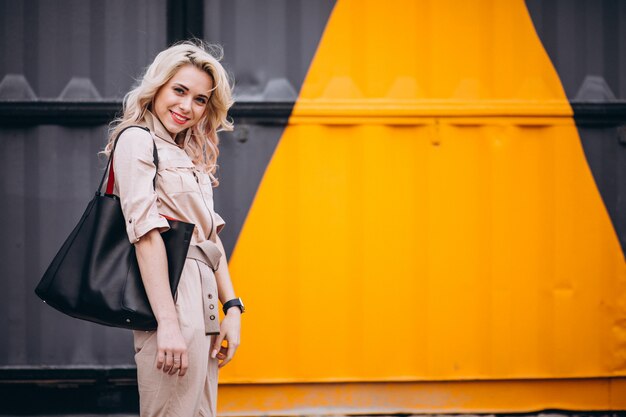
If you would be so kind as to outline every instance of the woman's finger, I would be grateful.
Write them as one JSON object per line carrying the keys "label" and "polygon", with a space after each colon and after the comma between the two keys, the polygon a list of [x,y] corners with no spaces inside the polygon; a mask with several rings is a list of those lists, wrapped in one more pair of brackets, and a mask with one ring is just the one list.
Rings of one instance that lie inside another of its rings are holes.
{"label": "woman's finger", "polygon": [[170,352],[166,352],[165,359],[165,364],[163,368],[163,371],[167,373],[168,372],[170,371],[173,365],[173,354]]}
{"label": "woman's finger", "polygon": [[224,366],[231,361],[234,356],[237,346],[235,343],[228,342],[228,346],[226,355],[225,359],[217,366],[220,368]]}
{"label": "woman's finger", "polygon": [[188,367],[189,363],[188,359],[188,355],[186,352],[181,355],[181,367],[179,372],[179,376],[183,376],[186,374]]}
{"label": "woman's finger", "polygon": [[227,355],[228,347],[226,346],[220,346],[219,350],[216,356],[217,359],[221,360],[225,359]]}
{"label": "woman's finger", "polygon": [[157,353],[157,357],[156,366],[157,369],[161,369],[163,367],[165,359],[165,355],[163,350],[161,349],[159,349]]}
{"label": "woman's finger", "polygon": [[229,363],[232,358],[227,355],[226,356],[218,365],[218,368],[222,368],[223,367],[228,363]]}
{"label": "woman's finger", "polygon": [[175,354],[174,356],[173,354],[173,365],[170,370],[169,373],[171,375],[175,374],[175,373],[179,372],[181,366],[181,362],[180,355]]}
{"label": "woman's finger", "polygon": [[216,358],[217,354],[221,350],[221,346],[224,339],[224,335],[225,334],[221,333],[216,337],[215,343],[214,343],[212,348],[211,355],[212,358]]}

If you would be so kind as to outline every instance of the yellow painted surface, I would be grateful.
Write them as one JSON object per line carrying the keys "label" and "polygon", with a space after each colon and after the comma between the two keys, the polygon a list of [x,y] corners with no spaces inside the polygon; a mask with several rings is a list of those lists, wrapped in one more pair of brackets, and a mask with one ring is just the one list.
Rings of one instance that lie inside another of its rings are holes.
{"label": "yellow painted surface", "polygon": [[435,382],[337,383],[271,384],[226,384],[220,386],[220,416],[263,416],[272,415],[293,416],[297,415],[360,414],[379,414],[388,415],[400,413],[489,413],[534,412],[544,409],[605,410],[626,410],[626,378],[611,379],[576,379],[562,380],[556,379],[505,381],[475,381],[469,382],[457,381]]}
{"label": "yellow painted surface", "polygon": [[[249,310],[244,316],[242,342],[235,361],[222,371],[220,381],[250,391],[251,395],[287,409],[303,387],[288,384],[354,382],[355,391],[367,397],[367,382],[415,382],[417,388],[443,381],[483,381],[503,396],[515,379],[530,379],[519,395],[507,394],[511,402],[482,408],[480,382],[466,382],[467,392],[451,387],[447,394],[458,411],[525,411],[532,407],[603,408],[615,391],[611,378],[626,375],[626,266],[618,241],[587,164],[562,86],[534,30],[523,0],[462,2],[453,0],[407,1],[338,0],[290,120],[264,176],[229,263],[234,281]],[[539,398],[533,393],[548,379],[584,378],[595,391],[589,396],[572,396],[571,386],[556,384]],[[273,391],[254,384],[287,384],[284,398],[272,400]],[[239,407],[225,396],[219,404],[223,413]],[[317,397],[300,392],[309,407],[315,407]],[[415,406],[410,411],[435,409]],[[446,384],[433,386],[444,393]]]}

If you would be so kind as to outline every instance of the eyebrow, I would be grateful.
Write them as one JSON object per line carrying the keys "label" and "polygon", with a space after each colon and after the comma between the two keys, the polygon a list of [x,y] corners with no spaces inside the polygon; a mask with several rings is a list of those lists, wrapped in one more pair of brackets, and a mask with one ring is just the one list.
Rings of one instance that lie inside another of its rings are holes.
{"label": "eyebrow", "polygon": [[[189,88],[181,83],[175,82],[174,84],[182,88],[186,91],[188,92],[189,90]],[[209,96],[204,94],[199,94],[200,97],[203,97],[208,100],[209,98]]]}

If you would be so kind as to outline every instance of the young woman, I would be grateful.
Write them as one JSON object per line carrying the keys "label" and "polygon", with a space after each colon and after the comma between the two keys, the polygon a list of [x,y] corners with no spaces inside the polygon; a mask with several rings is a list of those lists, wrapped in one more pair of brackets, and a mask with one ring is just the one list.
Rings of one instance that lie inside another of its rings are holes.
{"label": "young woman", "polygon": [[[137,366],[141,416],[216,416],[217,369],[232,360],[240,341],[240,316],[244,309],[241,299],[237,298],[230,278],[223,246],[218,235],[225,222],[214,210],[211,188],[217,185],[218,130],[233,130],[233,125],[227,118],[227,111],[233,103],[231,85],[226,72],[219,62],[222,50],[197,42],[183,42],[162,51],[148,68],[137,86],[125,96],[122,117],[114,122],[106,152],[110,152],[116,137],[121,132],[114,152],[115,194],[119,196],[126,223],[129,240],[135,245],[139,267],[150,304],[158,322],[158,329],[152,332],[134,331],[135,359]],[[190,248],[175,298],[169,290],[166,253],[160,233],[168,229],[167,217],[195,224]],[[224,319],[219,323],[218,300],[223,303]],[[153,152],[155,144],[158,152],[158,169],[155,164]]]}

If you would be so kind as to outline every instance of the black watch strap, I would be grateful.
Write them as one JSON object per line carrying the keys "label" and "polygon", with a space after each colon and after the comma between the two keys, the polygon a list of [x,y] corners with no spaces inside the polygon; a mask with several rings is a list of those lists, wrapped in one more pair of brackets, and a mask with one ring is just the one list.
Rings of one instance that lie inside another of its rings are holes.
{"label": "black watch strap", "polygon": [[241,298],[236,298],[228,301],[223,304],[223,310],[224,314],[227,314],[228,309],[235,306],[240,308],[241,313],[245,312],[245,308]]}

